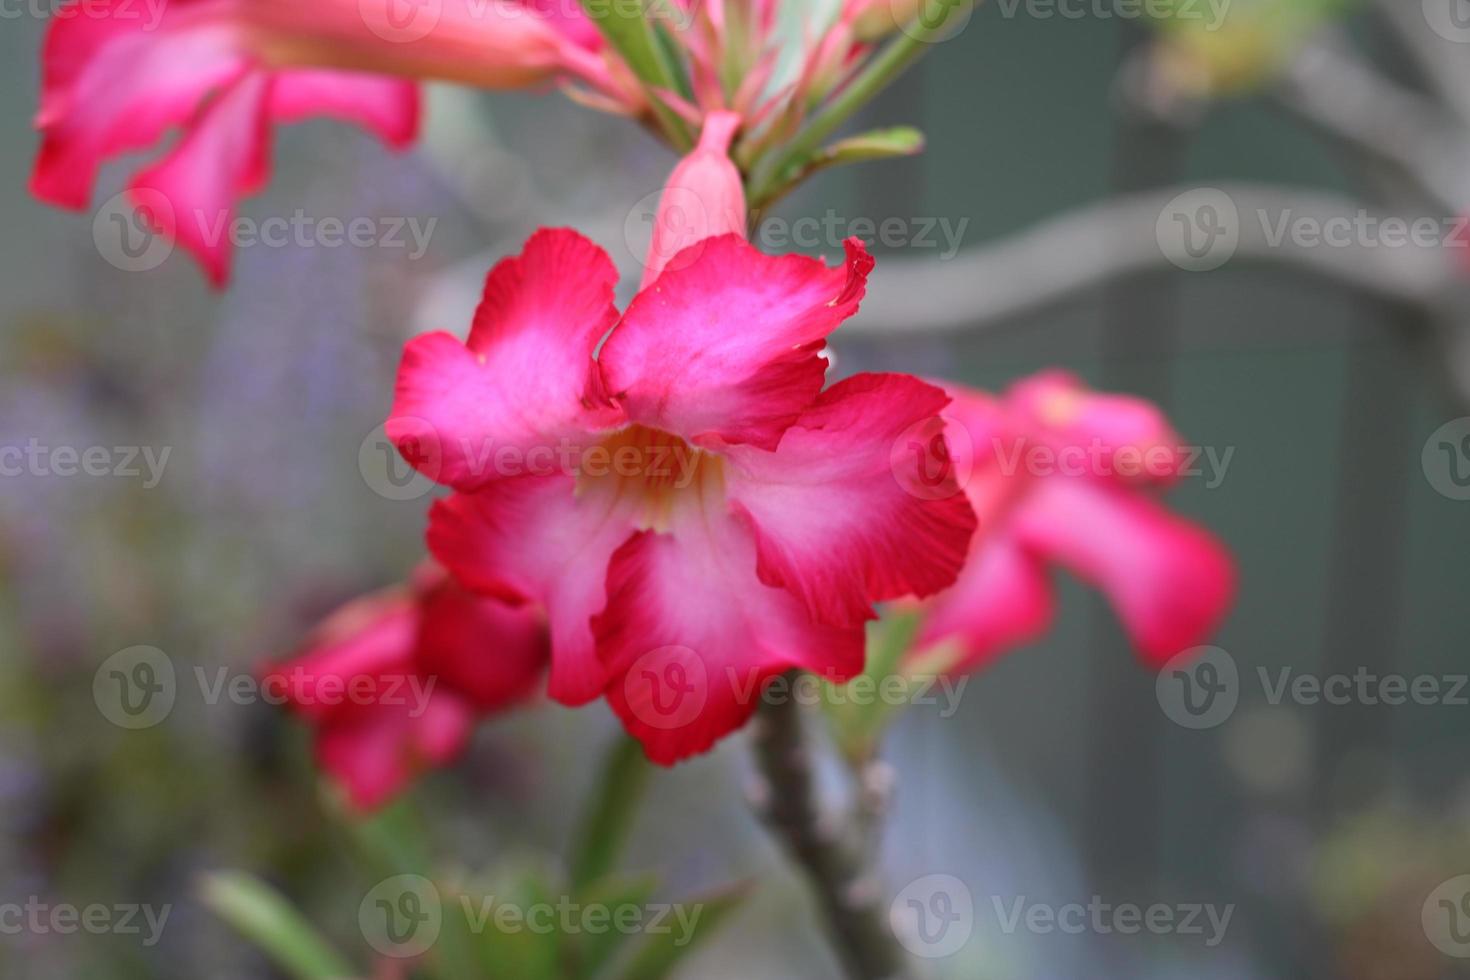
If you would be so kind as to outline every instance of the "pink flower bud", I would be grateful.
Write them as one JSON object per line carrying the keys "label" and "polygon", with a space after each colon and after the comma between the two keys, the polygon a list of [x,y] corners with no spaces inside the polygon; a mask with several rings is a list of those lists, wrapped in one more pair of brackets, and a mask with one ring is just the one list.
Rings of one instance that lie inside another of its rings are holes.
{"label": "pink flower bud", "polygon": [[654,223],[652,239],[647,256],[642,286],[647,288],[664,270],[682,268],[695,260],[701,250],[690,247],[708,238],[731,233],[746,235],[747,210],[741,174],[728,156],[731,143],[742,122],[741,116],[733,112],[717,111],[708,115],[698,144],[674,169],[663,191]]}

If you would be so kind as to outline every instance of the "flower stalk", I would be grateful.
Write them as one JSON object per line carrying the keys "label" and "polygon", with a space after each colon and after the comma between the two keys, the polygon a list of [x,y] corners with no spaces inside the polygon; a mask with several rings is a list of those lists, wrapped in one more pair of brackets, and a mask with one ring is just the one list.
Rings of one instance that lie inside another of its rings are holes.
{"label": "flower stalk", "polygon": [[753,793],[755,807],[814,889],[826,925],[846,975],[853,980],[893,980],[910,976],[906,956],[886,922],[883,891],[871,866],[871,850],[864,846],[866,836],[824,819],[818,810],[812,774],[813,759],[803,736],[799,705],[791,698],[763,701],[752,733],[755,757],[763,781]]}

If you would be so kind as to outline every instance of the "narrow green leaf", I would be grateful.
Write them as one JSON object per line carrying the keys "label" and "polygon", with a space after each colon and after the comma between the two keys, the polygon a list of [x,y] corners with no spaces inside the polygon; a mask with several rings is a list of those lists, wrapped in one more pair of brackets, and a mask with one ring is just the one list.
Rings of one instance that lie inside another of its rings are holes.
{"label": "narrow green leaf", "polygon": [[578,894],[591,883],[612,871],[633,824],[637,807],[642,798],[651,770],[637,741],[625,735],[620,735],[609,751],[577,836],[570,865],[572,891]]}
{"label": "narrow green leaf", "polygon": [[[640,909],[646,908],[658,888],[659,880],[656,875],[645,874],[633,876],[611,876],[590,884],[579,898],[581,906],[608,908],[615,922],[620,909],[630,906]],[[584,930],[569,938],[571,975],[582,980],[590,980],[601,972],[625,945],[631,935],[614,927],[603,931]]]}
{"label": "narrow green leaf", "polygon": [[581,0],[583,9],[611,46],[623,59],[643,85],[646,94],[666,133],[678,149],[685,150],[692,146],[692,138],[685,123],[665,105],[656,90],[679,91],[679,72],[675,70],[671,52],[660,43],[647,11],[647,0]]}
{"label": "narrow green leaf", "polygon": [[346,980],[358,974],[277,891],[253,876],[242,872],[219,872],[206,875],[200,885],[201,900],[216,914],[263,951],[285,972],[298,980]]}
{"label": "narrow green leaf", "polygon": [[551,918],[551,932],[540,927],[532,929],[525,918],[532,910],[545,907],[555,908],[558,902],[547,879],[540,872],[528,872],[506,883],[504,887],[487,889],[471,899],[466,910],[466,920],[478,937],[484,980],[565,980],[567,973],[562,962],[566,937],[558,931],[556,917]]}
{"label": "narrow green leaf", "polygon": [[908,125],[875,130],[837,141],[824,148],[819,158],[818,166],[842,165],[864,161],[917,155],[924,150],[925,139],[921,131]]}
{"label": "narrow green leaf", "polygon": [[698,916],[690,929],[681,929],[677,917],[673,928],[661,934],[649,935],[620,976],[622,980],[663,980],[671,975],[685,957],[715,933],[748,896],[751,890],[749,884],[741,884],[679,903],[687,917]]}

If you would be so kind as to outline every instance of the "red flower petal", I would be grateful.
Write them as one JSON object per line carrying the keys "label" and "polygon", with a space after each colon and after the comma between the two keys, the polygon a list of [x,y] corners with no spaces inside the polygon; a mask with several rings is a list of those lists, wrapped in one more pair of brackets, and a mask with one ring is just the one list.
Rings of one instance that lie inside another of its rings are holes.
{"label": "red flower petal", "polygon": [[983,667],[1003,653],[1036,640],[1050,627],[1055,606],[1053,589],[1044,562],[1002,535],[986,541],[966,566],[955,586],[936,598],[924,620],[922,633],[915,649],[923,651],[945,640],[962,644],[961,658],[951,670],[964,673]]}
{"label": "red flower petal", "polygon": [[793,667],[802,667],[833,681],[845,681],[861,671],[865,655],[862,626],[844,629],[814,624],[790,593],[762,584],[754,573],[755,547],[748,533],[733,520],[708,519],[700,513],[678,524],[673,535],[642,531],[614,554],[608,574],[608,609],[593,619],[599,653],[608,671],[607,700],[652,761],[666,765],[709,749],[717,740],[742,726],[754,711],[767,681]]}
{"label": "red flower petal", "polygon": [[698,242],[699,258],[687,264],[677,255],[664,275],[637,296],[598,357],[609,392],[620,398],[630,419],[704,445],[743,442],[774,450],[783,432],[817,396],[824,381],[825,363],[818,355],[827,335],[858,308],[873,261],[859,240],[848,240],[846,265],[834,269],[802,256],[767,257],[734,234]]}
{"label": "red flower petal", "polygon": [[612,297],[618,274],[604,251],[575,232],[560,229],[539,231],[527,243],[522,255],[501,261],[488,275],[484,296],[466,344],[443,332],[421,335],[406,346],[397,381],[396,398],[385,432],[410,462],[434,480],[465,490],[476,489],[500,477],[562,472],[565,449],[574,447],[588,430],[603,427],[613,419],[602,408],[592,351],[617,319]]}
{"label": "red flower petal", "polygon": [[1055,479],[1043,481],[1015,515],[1015,538],[1026,547],[1060,563],[1105,592],[1144,658],[1153,666],[1160,666],[1175,654],[1204,642],[1225,616],[1234,594],[1234,568],[1228,552],[1208,531],[1173,515],[1155,500],[1129,489],[1091,481]]}
{"label": "red flower petal", "polygon": [[431,512],[428,540],[431,551],[465,586],[489,594],[532,599],[545,607],[550,621],[553,655],[549,694],[565,704],[583,704],[602,693],[606,676],[595,652],[589,618],[605,607],[608,559],[634,530],[622,513],[576,498],[571,477],[523,477],[499,481],[476,494],[458,494],[436,503]]}
{"label": "red flower petal", "polygon": [[785,434],[775,453],[734,446],[727,453],[735,463],[728,481],[732,507],[749,523],[758,547],[760,581],[790,590],[822,622],[849,627],[872,617],[871,602],[909,595],[929,596],[953,584],[963,565],[977,520],[949,469],[942,470],[937,484],[925,487],[918,480],[922,459],[909,452],[906,443],[932,419],[935,436],[942,430],[938,414],[949,400],[943,391],[906,375],[865,373],[827,389]]}

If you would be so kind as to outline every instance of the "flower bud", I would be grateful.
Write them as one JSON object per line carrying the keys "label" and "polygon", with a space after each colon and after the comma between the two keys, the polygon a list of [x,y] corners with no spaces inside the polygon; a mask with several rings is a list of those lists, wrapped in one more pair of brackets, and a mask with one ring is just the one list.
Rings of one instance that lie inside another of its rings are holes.
{"label": "flower bud", "polygon": [[688,248],[705,239],[733,232],[745,236],[747,213],[742,177],[729,156],[729,148],[743,120],[737,113],[718,111],[708,115],[698,144],[675,168],[665,186],[654,221],[652,240],[647,256],[642,287],[648,287],[664,270],[679,268],[690,263],[699,252]]}

